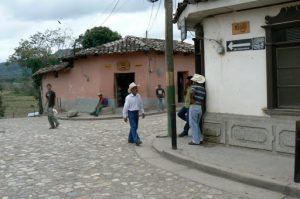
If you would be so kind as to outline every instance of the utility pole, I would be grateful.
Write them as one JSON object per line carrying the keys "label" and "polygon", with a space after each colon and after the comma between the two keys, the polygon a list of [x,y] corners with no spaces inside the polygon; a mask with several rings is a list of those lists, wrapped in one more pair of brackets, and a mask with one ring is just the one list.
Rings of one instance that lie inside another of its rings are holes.
{"label": "utility pole", "polygon": [[172,149],[177,149],[176,125],[176,113],[175,96],[174,75],[173,51],[173,31],[172,14],[173,4],[172,0],[165,0],[165,60],[167,69],[166,78],[167,88],[168,120],[168,136],[170,136],[172,141]]}

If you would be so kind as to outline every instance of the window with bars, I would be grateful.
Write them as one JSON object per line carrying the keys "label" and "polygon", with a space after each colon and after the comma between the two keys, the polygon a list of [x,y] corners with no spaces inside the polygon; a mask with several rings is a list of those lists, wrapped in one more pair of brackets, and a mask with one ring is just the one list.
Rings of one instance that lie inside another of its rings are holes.
{"label": "window with bars", "polygon": [[277,85],[277,104],[278,108],[296,108],[300,109],[300,46],[296,47],[282,47],[276,48],[276,62],[277,82],[276,87]]}
{"label": "window with bars", "polygon": [[300,4],[292,6],[284,7],[281,8],[279,13],[275,16],[265,15],[266,25],[262,26],[266,31],[266,41],[267,83],[267,108],[263,110],[268,114],[299,116],[300,114]]}
{"label": "window with bars", "polygon": [[273,74],[267,74],[272,75],[274,92],[273,93],[273,99],[275,100],[273,108],[294,109],[300,109],[300,25],[296,26],[278,27],[272,29],[272,40]]}

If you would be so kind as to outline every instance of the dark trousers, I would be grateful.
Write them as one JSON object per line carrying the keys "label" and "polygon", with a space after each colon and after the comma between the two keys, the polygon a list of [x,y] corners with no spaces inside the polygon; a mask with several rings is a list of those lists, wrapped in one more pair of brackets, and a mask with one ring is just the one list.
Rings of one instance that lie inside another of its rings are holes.
{"label": "dark trousers", "polygon": [[140,139],[138,133],[137,133],[139,117],[139,111],[128,111],[128,117],[130,125],[130,130],[129,134],[128,139],[129,142],[140,143]]}
{"label": "dark trousers", "polygon": [[179,118],[180,118],[185,121],[186,121],[183,131],[184,133],[188,133],[190,127],[189,126],[189,108],[183,107],[178,111],[178,113],[177,114]]}

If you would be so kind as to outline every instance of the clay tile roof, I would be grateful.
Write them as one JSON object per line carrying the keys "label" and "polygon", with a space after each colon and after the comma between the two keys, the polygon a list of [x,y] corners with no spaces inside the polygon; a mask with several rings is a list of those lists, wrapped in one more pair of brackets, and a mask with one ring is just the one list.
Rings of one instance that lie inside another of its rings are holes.
{"label": "clay tile roof", "polygon": [[[132,36],[127,36],[124,38],[119,40],[104,44],[100,46],[86,49],[80,51],[75,54],[75,57],[67,57],[65,60],[71,59],[77,57],[82,57],[90,55],[113,54],[118,54],[134,52],[146,52],[151,51],[164,52],[165,40],[160,39],[156,39],[144,38]],[[183,42],[178,41],[174,41],[173,46],[174,44],[174,52],[181,53],[191,54],[194,53],[194,45]]]}
{"label": "clay tile roof", "polygon": [[31,76],[33,76],[40,75],[51,72],[55,72],[60,71],[69,67],[71,67],[71,64],[66,62],[61,63],[56,65],[53,65],[48,67],[42,68],[40,69]]}

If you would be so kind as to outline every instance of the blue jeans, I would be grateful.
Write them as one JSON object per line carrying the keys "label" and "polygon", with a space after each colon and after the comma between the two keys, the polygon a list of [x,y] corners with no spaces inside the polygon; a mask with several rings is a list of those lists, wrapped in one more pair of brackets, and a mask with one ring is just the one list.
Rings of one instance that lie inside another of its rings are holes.
{"label": "blue jeans", "polygon": [[158,98],[158,102],[159,110],[164,111],[164,98]]}
{"label": "blue jeans", "polygon": [[189,134],[188,133],[190,127],[189,126],[189,108],[183,107],[178,111],[178,113],[177,114],[179,118],[180,118],[185,121],[186,121],[185,125],[184,126],[183,133]]}
{"label": "blue jeans", "polygon": [[130,125],[130,130],[129,134],[128,139],[129,142],[140,143],[140,139],[138,133],[137,134],[138,125],[139,115],[139,111],[128,111],[128,117]]}
{"label": "blue jeans", "polygon": [[203,142],[203,137],[201,133],[201,130],[199,125],[202,114],[202,109],[201,105],[196,105],[194,104],[190,106],[189,111],[189,122],[192,133],[192,140],[194,143],[199,144],[202,140]]}

